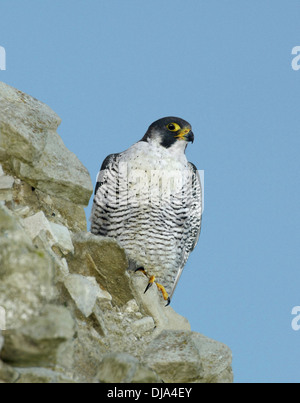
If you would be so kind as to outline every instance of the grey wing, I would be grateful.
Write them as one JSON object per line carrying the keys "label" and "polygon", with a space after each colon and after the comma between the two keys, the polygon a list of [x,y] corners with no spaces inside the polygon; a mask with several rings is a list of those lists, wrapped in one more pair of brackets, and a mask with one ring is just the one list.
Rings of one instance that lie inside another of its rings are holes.
{"label": "grey wing", "polygon": [[202,214],[202,191],[201,182],[200,178],[199,173],[195,165],[189,162],[188,164],[190,181],[189,182],[189,188],[187,191],[187,197],[189,205],[189,211],[188,216],[185,222],[185,233],[186,235],[184,240],[185,242],[182,253],[181,263],[176,276],[172,289],[170,296],[172,296],[178,283],[180,277],[190,254],[196,246],[199,239],[200,234],[201,230]]}
{"label": "grey wing", "polygon": [[196,246],[198,242],[201,230],[202,214],[202,189],[200,177],[199,173],[195,165],[189,162],[189,167],[191,174],[191,186],[192,190],[191,199],[191,206],[189,218],[187,224],[189,231],[188,238],[186,244],[186,254],[188,254],[185,258],[184,265],[188,258],[189,254],[193,251]]}
{"label": "grey wing", "polygon": [[101,235],[106,236],[107,234],[110,222],[110,211],[116,202],[118,181],[119,178],[118,173],[118,158],[120,154],[110,154],[104,161],[98,174],[95,188],[93,204],[90,218],[91,226],[91,232],[96,235]]}

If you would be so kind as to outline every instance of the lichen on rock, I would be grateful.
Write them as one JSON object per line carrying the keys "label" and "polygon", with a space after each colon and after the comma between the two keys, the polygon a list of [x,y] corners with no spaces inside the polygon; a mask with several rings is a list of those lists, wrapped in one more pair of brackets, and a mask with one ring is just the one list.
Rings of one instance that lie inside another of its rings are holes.
{"label": "lichen on rock", "polygon": [[232,382],[231,350],[223,344],[191,331],[189,322],[170,307],[166,307],[155,286],[144,295],[147,280],[143,274],[128,272],[128,260],[124,249],[113,239],[93,235],[88,232],[84,208],[88,203],[93,190],[89,173],[75,155],[65,147],[56,131],[61,120],[47,105],[1,82],[0,84],[0,311],[0,382],[15,383],[149,382]]}

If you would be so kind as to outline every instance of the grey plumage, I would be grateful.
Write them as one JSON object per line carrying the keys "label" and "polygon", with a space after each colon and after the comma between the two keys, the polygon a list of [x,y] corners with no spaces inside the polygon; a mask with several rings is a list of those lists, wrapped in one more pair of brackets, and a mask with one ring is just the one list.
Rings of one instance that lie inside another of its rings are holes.
{"label": "grey plumage", "polygon": [[202,207],[201,182],[196,167],[186,159],[185,152],[188,141],[193,141],[194,137],[189,124],[181,119],[172,117],[167,117],[153,123],[142,140],[132,146],[127,150],[121,153],[108,156],[103,163],[98,175],[91,217],[91,233],[116,238],[125,249],[130,260],[135,262],[136,267],[142,266],[150,274],[156,276],[156,280],[165,287],[171,298],[187,260],[196,245],[200,234]]}

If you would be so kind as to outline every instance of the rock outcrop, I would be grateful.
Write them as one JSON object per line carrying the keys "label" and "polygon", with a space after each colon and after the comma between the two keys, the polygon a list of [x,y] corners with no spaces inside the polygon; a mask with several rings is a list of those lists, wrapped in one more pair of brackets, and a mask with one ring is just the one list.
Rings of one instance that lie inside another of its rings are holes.
{"label": "rock outcrop", "polygon": [[188,321],[173,310],[170,306],[166,308],[156,288],[152,287],[147,294],[142,293],[148,280],[141,274],[127,272],[128,260],[125,252],[115,240],[103,237],[97,237],[88,232],[84,208],[88,203],[93,190],[89,173],[73,153],[66,148],[56,131],[61,120],[49,107],[37,100],[0,82],[0,382],[15,383],[142,382],[232,382],[231,351],[223,344],[191,331]]}

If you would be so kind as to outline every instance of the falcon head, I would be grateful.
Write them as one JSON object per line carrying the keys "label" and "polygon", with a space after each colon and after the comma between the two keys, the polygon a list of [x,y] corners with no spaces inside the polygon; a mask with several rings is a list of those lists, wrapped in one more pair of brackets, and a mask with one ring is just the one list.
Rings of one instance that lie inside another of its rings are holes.
{"label": "falcon head", "polygon": [[184,151],[189,141],[190,142],[194,142],[194,135],[192,131],[191,126],[188,122],[180,118],[176,117],[166,117],[161,119],[160,119],[151,124],[142,140],[142,141],[153,142],[157,143],[163,147],[168,148],[180,146]]}

